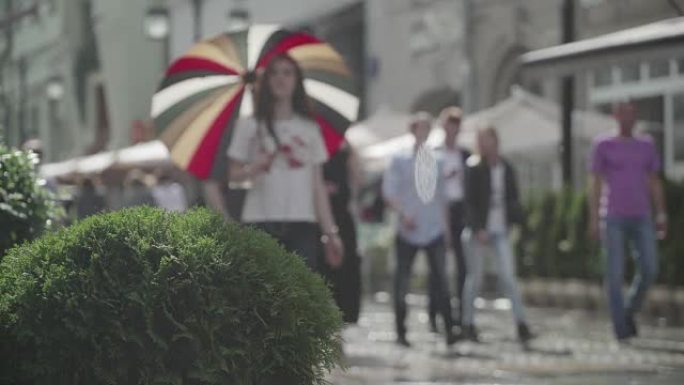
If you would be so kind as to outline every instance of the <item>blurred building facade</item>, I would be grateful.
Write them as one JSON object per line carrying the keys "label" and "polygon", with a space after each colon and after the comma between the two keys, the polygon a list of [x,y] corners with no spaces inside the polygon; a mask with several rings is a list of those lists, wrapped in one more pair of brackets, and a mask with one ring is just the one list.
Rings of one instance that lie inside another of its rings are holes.
{"label": "blurred building facade", "polygon": [[[358,77],[362,103],[362,118],[384,108],[396,111],[426,110],[436,112],[446,105],[459,104],[471,112],[487,108],[509,97],[515,84],[547,99],[559,101],[560,90],[558,77],[523,78],[519,57],[523,53],[560,44],[562,0],[293,0],[289,1],[247,0],[6,0],[0,12],[2,22],[0,115],[1,133],[11,145],[36,135],[44,139],[48,161],[127,146],[148,128],[149,102],[168,61],[183,54],[195,40],[251,23],[272,23],[308,29],[332,43],[343,54]],[[684,61],[674,56],[666,60],[633,62],[576,74],[576,108],[607,112],[612,103],[627,96],[638,101],[641,119],[663,144],[666,138],[677,139],[664,157],[671,175],[684,175],[684,137],[678,112],[684,109]],[[677,16],[669,1],[613,0],[576,0],[577,13],[576,24],[578,40]],[[144,24],[151,7],[166,9],[170,29],[163,39],[153,40],[146,35]],[[583,181],[585,143],[576,143],[575,181]]]}
{"label": "blurred building facade", "polygon": [[397,111],[426,110],[434,113],[446,105],[462,104],[464,100],[462,89],[468,72],[468,64],[465,59],[464,30],[464,2],[460,0],[397,0],[393,1],[366,1],[366,12],[367,65],[365,77],[368,91],[367,110],[371,112],[385,106]]}
{"label": "blurred building facade", "polygon": [[148,117],[150,99],[163,70],[160,45],[146,37],[143,30],[143,21],[147,2],[135,0],[110,1],[98,0],[6,0],[0,10],[2,22],[2,46],[5,50],[2,59],[1,123],[3,127],[0,133],[10,145],[18,146],[26,139],[39,137],[43,141],[46,161],[55,161],[130,145],[131,127]]}
{"label": "blurred building facade", "polygon": [[[478,109],[488,107],[507,97],[513,84],[519,84],[545,98],[560,101],[560,76],[523,77],[519,57],[523,53],[560,44],[562,24],[562,0],[522,0],[506,2],[491,0],[479,0],[475,9],[473,40],[473,63],[476,87],[473,93]],[[609,114],[613,103],[628,98],[636,102],[643,127],[653,135],[659,145],[668,176],[675,179],[684,178],[684,168],[678,164],[684,161],[684,142],[668,148],[665,137],[676,136],[677,112],[683,108],[676,105],[681,102],[683,66],[678,65],[681,59],[673,56],[667,59],[650,60],[646,57],[640,60],[588,71],[575,71],[575,108],[582,110],[594,110]],[[677,13],[668,1],[610,0],[575,0],[576,14],[575,24],[577,40],[595,38],[605,34],[675,17]],[[574,155],[574,182],[580,187],[586,179],[587,152],[591,143],[576,136],[573,141]],[[555,159],[552,165],[557,183],[560,187],[560,162]]]}
{"label": "blurred building facade", "polygon": [[79,147],[86,138],[80,134],[81,122],[76,93],[76,80],[73,75],[79,51],[85,44],[83,31],[85,10],[78,2],[61,0],[39,2],[31,1],[8,1],[1,10],[3,49],[1,68],[2,72],[2,135],[9,144],[17,146],[29,138],[40,137],[47,144],[44,149],[47,160],[71,156],[73,148]]}
{"label": "blurred building facade", "polygon": [[[684,138],[682,118],[684,106],[684,60],[679,53],[673,52],[671,56],[663,57],[635,56],[623,62],[603,64],[597,61],[594,68],[578,67],[572,72],[575,82],[575,105],[577,109],[598,111],[610,115],[613,103],[629,99],[635,102],[642,128],[653,136],[658,144],[667,176],[674,179],[684,179]],[[594,39],[597,43],[603,35],[678,17],[678,10],[667,1],[611,0],[576,0],[576,40]],[[512,49],[518,45],[520,53],[542,49],[560,44],[562,1],[523,0],[511,2],[506,18],[500,15],[489,25],[506,25],[506,20],[513,20],[525,30],[513,43],[509,41],[504,44]],[[515,74],[507,77],[548,99],[559,100],[561,76],[547,75],[521,77],[520,61],[513,61],[506,72]],[[478,76],[484,83],[489,79],[495,79],[489,86],[482,84],[480,102],[484,107],[499,100],[511,82],[501,81],[496,71],[485,70],[489,49],[483,48],[477,60],[482,64],[476,67],[484,72]],[[574,184],[581,185],[585,182],[588,143],[574,137]],[[499,34],[499,41],[507,41],[503,31],[481,25],[482,36]],[[632,30],[635,36],[643,31]],[[498,6],[499,12],[504,7]]]}
{"label": "blurred building facade", "polygon": [[306,25],[330,15],[350,5],[359,4],[359,0],[293,0],[289,1],[251,0],[167,0],[165,3],[169,10],[171,27],[171,57],[177,57],[183,54],[195,41],[223,33],[230,29],[237,28],[253,23],[276,24],[293,27]]}
{"label": "blurred building facade", "polygon": [[163,41],[151,39],[145,29],[145,19],[150,8],[156,3],[152,0],[90,0],[93,4],[93,17],[99,55],[101,60],[100,77],[106,97],[106,103],[111,129],[111,138],[107,147],[111,149],[118,149],[140,141],[152,139],[150,115],[151,99],[166,69],[165,47]]}

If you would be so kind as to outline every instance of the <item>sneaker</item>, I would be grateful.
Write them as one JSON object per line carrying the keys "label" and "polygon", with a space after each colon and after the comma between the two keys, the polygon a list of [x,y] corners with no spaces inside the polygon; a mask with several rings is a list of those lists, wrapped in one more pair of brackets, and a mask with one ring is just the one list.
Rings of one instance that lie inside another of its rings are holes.
{"label": "sneaker", "polygon": [[447,346],[451,346],[455,344],[455,343],[459,341],[461,336],[452,332],[447,334],[446,341]]}
{"label": "sneaker", "polygon": [[478,332],[474,326],[472,325],[465,325],[460,329],[462,330],[461,335],[461,337],[465,340],[470,340],[468,341],[479,343],[480,341],[478,334]]}
{"label": "sneaker", "polygon": [[430,332],[433,333],[439,333],[438,327],[437,324],[436,317],[431,317],[429,318],[429,322]]}
{"label": "sneaker", "polygon": [[531,332],[527,324],[523,323],[519,323],[518,326],[518,338],[520,342],[524,344],[536,338],[537,336]]}
{"label": "sneaker", "polygon": [[412,346],[410,342],[405,338],[407,337],[402,335],[397,337],[397,344],[406,348],[410,348]]}
{"label": "sneaker", "polygon": [[638,328],[637,326],[633,315],[629,314],[626,318],[627,334],[626,338],[637,337],[639,336]]}

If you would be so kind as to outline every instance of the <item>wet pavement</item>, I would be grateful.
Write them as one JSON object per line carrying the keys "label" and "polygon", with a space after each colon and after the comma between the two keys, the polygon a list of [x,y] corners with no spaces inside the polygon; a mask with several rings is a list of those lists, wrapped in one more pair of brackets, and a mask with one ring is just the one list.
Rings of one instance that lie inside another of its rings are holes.
{"label": "wet pavement", "polygon": [[336,370],[329,379],[333,385],[372,385],[467,384],[537,385],[546,384],[571,385],[589,384],[602,385],[684,385],[684,329],[660,327],[654,324],[640,326],[640,336],[627,344],[618,344],[612,337],[609,323],[606,314],[530,308],[527,315],[533,330],[539,336],[526,348],[518,344],[508,302],[504,300],[490,301],[478,300],[477,324],[480,331],[481,343],[460,342],[448,349],[441,335],[430,333],[423,297],[413,296],[408,300],[411,304],[408,338],[413,345],[410,349],[395,345],[394,320],[387,294],[381,294],[364,303],[364,311],[358,325],[347,328],[343,334],[345,341],[346,370]]}

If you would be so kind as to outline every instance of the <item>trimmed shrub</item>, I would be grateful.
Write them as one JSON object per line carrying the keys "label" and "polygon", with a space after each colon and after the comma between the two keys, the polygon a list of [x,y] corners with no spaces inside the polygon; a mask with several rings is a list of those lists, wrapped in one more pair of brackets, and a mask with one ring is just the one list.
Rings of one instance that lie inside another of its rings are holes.
{"label": "trimmed shrub", "polygon": [[[549,192],[531,198],[526,205],[527,220],[522,229],[522,235],[517,245],[519,259],[518,264],[521,277],[599,279],[603,273],[603,260],[599,243],[588,239],[587,230],[589,226],[587,193],[583,191],[564,190],[560,192]],[[665,189],[669,222],[669,237],[660,243],[660,272],[659,283],[674,285],[684,285],[684,240],[677,232],[684,228],[684,184],[665,182]],[[626,279],[634,272],[634,263],[629,257],[626,263]]]}
{"label": "trimmed shrub", "polygon": [[684,183],[679,183],[667,182],[665,185],[665,191],[668,215],[668,237],[661,244],[660,275],[663,282],[672,285],[677,285],[684,286],[684,237],[681,236],[684,229]]}
{"label": "trimmed shrub", "polygon": [[227,223],[204,209],[181,214],[143,207],[94,216],[72,226],[10,251],[0,265],[0,376],[1,384],[61,385],[120,384],[322,384],[324,374],[338,362],[341,350],[339,335],[341,317],[322,279],[308,270],[300,257],[286,252],[270,236],[251,228]]}
{"label": "trimmed shrub", "polygon": [[32,153],[10,149],[0,143],[0,259],[13,246],[34,238],[60,216],[60,211],[50,193],[43,187],[34,170],[34,166],[37,161],[36,155]]}

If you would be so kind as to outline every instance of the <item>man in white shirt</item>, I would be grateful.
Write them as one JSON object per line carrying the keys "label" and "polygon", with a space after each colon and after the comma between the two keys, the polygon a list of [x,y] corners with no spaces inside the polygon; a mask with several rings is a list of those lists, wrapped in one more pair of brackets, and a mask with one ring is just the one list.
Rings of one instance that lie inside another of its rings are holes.
{"label": "man in white shirt", "polygon": [[[464,201],[465,197],[465,164],[471,153],[466,149],[458,145],[458,140],[462,119],[462,110],[456,106],[445,108],[440,115],[440,123],[445,132],[445,138],[441,153],[442,157],[444,188],[444,194],[449,206],[450,217],[449,229],[451,236],[451,246],[455,257],[456,275],[456,294],[459,302],[458,309],[458,314],[455,318],[455,323],[460,326],[463,312],[463,292],[466,276],[466,266],[461,237],[465,223]],[[430,285],[429,318],[431,330],[437,332],[436,317],[438,310],[435,299],[436,287],[431,280]]]}

